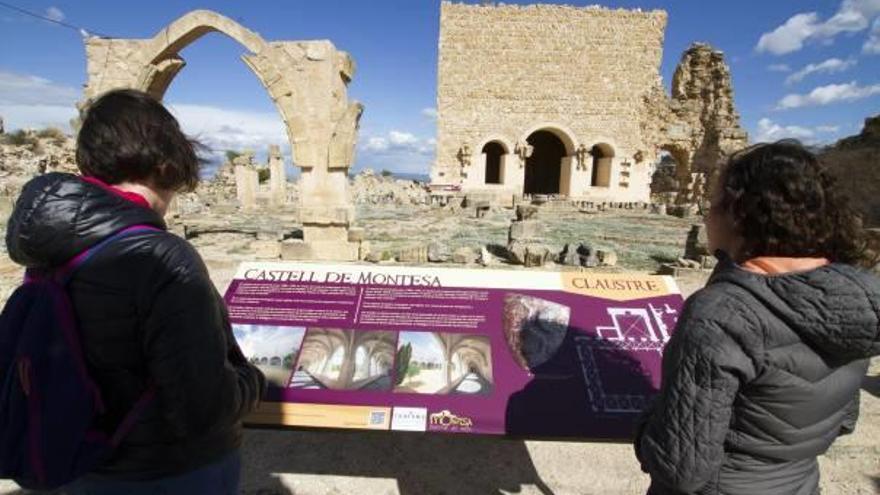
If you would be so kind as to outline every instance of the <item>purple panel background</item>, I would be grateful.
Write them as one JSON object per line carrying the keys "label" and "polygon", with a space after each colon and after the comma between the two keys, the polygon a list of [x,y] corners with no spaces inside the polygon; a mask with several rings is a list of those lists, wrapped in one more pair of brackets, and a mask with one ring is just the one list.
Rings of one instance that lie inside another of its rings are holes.
{"label": "purple panel background", "polygon": [[[494,389],[489,396],[438,395],[392,392],[289,389],[271,388],[266,400],[272,402],[415,407],[426,408],[429,415],[445,410],[473,420],[473,426],[465,432],[487,434],[503,434],[534,438],[555,437],[620,440],[631,437],[638,414],[634,412],[603,412],[588,395],[586,380],[580,364],[578,345],[583,349],[595,347],[596,327],[612,324],[607,312],[608,307],[642,309],[649,304],[666,305],[680,312],[683,301],[679,294],[620,302],[559,291],[462,288],[446,286],[442,289],[489,291],[489,300],[481,306],[480,312],[488,316],[486,322],[477,329],[463,329],[439,325],[430,329],[363,324],[346,321],[301,322],[286,320],[255,320],[232,317],[232,323],[239,324],[339,328],[360,330],[429,331],[481,335],[489,336],[492,356]],[[555,358],[534,370],[533,377],[516,363],[505,340],[502,328],[504,297],[509,293],[533,296],[571,307],[571,316],[567,336]],[[661,354],[655,351],[639,352],[610,349],[607,340],[594,355],[604,365],[600,372],[609,390],[655,393],[660,383]],[[235,279],[224,296],[230,309],[234,309],[233,298],[241,283],[316,286],[342,285],[304,282],[274,282]],[[321,307],[278,298],[273,307]],[[352,300],[348,297],[320,296],[322,300]],[[356,286],[359,294],[368,287],[385,288],[389,286]],[[640,366],[644,374],[632,371]],[[429,425],[429,431],[439,430]]]}

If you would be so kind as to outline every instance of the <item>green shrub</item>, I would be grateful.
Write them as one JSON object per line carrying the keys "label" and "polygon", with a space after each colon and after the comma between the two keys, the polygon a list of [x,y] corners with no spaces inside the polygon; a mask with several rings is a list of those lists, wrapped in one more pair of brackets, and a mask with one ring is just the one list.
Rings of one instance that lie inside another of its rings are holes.
{"label": "green shrub", "polygon": [[232,163],[234,159],[242,155],[242,153],[238,151],[232,150],[226,150],[225,154],[227,162]]}
{"label": "green shrub", "polygon": [[3,140],[4,144],[20,146],[33,146],[37,143],[37,139],[32,135],[22,129],[20,129],[14,132],[4,135]]}
{"label": "green shrub", "polygon": [[259,183],[263,183],[269,180],[270,178],[270,170],[267,168],[261,168],[257,169],[258,173],[258,177]]}
{"label": "green shrub", "polygon": [[393,172],[390,171],[386,169],[383,169],[380,173],[381,176],[384,177],[389,177],[393,176]]}
{"label": "green shrub", "polygon": [[63,141],[66,136],[62,130],[55,127],[49,127],[38,131],[37,136],[40,138],[52,139],[56,141],[59,140]]}

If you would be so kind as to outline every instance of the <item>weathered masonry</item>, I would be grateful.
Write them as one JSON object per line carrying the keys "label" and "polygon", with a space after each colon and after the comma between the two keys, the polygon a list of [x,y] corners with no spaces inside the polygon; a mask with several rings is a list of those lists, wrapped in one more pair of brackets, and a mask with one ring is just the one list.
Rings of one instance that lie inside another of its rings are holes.
{"label": "weathered masonry", "polygon": [[710,173],[725,155],[748,143],[734,106],[729,72],[721,53],[704,44],[694,44],[684,55],[673,80],[673,96],[666,96],[659,73],[667,16],[666,12],[549,5],[472,5],[444,2],[441,7],[438,82],[438,150],[431,176],[433,186],[458,186],[465,194],[486,195],[505,202],[538,193],[592,201],[649,202],[651,177],[660,153],[669,152],[676,159],[682,192],[687,192],[694,173]]}
{"label": "weathered masonry", "polygon": [[295,165],[301,167],[299,210],[304,242],[288,246],[285,257],[300,259],[357,259],[359,244],[349,241],[348,229],[353,219],[353,210],[347,197],[348,171],[352,163],[362,105],[348,100],[347,87],[354,74],[355,66],[351,57],[326,40],[310,41],[266,41],[258,34],[215,12],[197,9],[183,16],[148,39],[112,39],[89,37],[86,41],[88,79],[79,108],[84,109],[90,101],[111,89],[132,88],[145,91],[161,99],[174,78],[186,64],[178,52],[209,32],[221,32],[241,44],[248,52],[242,59],[258,78],[275,104],[287,130]]}

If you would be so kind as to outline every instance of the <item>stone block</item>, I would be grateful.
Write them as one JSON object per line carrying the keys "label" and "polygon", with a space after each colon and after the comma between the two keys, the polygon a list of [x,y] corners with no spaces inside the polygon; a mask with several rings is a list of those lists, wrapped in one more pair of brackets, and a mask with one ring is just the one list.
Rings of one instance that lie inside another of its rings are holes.
{"label": "stone block", "polygon": [[360,242],[364,241],[365,237],[365,230],[362,228],[348,228],[348,242]]}
{"label": "stone block", "polygon": [[550,257],[550,250],[545,246],[538,244],[531,244],[526,247],[524,263],[524,267],[541,267],[546,264]]}
{"label": "stone block", "polygon": [[569,266],[581,266],[581,258],[580,254],[578,254],[576,245],[571,244],[566,244],[563,249],[559,254],[557,258],[557,262],[562,265]]}
{"label": "stone block", "polygon": [[521,221],[512,221],[509,230],[508,242],[519,241],[526,241],[538,239],[540,236],[541,230],[539,222],[536,220],[525,220]]}
{"label": "stone block", "polygon": [[349,229],[344,226],[338,225],[323,225],[303,224],[303,239],[308,242],[324,242],[328,241],[343,242],[349,242]]}
{"label": "stone block", "polygon": [[399,262],[406,263],[428,263],[428,248],[425,246],[414,246],[400,250],[396,258]]}
{"label": "stone block", "polygon": [[538,207],[531,205],[518,205],[516,208],[516,217],[517,221],[531,220],[536,218],[538,213]]}
{"label": "stone block", "polygon": [[285,260],[316,261],[354,261],[360,258],[360,248],[359,243],[352,243],[345,241],[318,241],[286,240],[281,243],[281,258]]}
{"label": "stone block", "polygon": [[427,252],[427,258],[429,262],[438,263],[448,262],[451,258],[451,255],[445,246],[439,243],[434,242],[428,245]]}
{"label": "stone block", "polygon": [[279,259],[281,256],[281,242],[274,240],[256,240],[251,244],[251,248],[254,252],[255,257],[259,259]]}
{"label": "stone block", "polygon": [[350,223],[354,220],[354,211],[352,207],[336,205],[337,206],[301,206],[299,209],[299,218],[301,222],[315,224],[335,224],[346,225]]}
{"label": "stone block", "polygon": [[453,263],[464,264],[472,264],[476,262],[478,257],[474,250],[469,247],[463,247],[456,249],[452,256]]}
{"label": "stone block", "polygon": [[494,265],[497,261],[494,255],[492,255],[486,247],[482,245],[479,255],[478,263],[482,265],[487,266]]}
{"label": "stone block", "polygon": [[710,254],[708,246],[708,237],[704,224],[693,224],[687,236],[684,258],[691,260],[699,260],[704,256],[709,256]]}
{"label": "stone block", "polygon": [[596,250],[596,257],[598,261],[601,266],[616,266],[618,262],[618,257],[615,251],[609,250]]}
{"label": "stone block", "polygon": [[520,264],[525,264],[526,248],[526,243],[522,241],[511,241],[507,247],[507,255],[508,259],[511,263]]}

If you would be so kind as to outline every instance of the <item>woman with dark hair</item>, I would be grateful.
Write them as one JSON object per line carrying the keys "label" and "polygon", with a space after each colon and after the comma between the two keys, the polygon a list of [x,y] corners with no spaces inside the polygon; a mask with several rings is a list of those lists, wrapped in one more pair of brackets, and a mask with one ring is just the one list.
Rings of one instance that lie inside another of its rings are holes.
{"label": "woman with dark hair", "polygon": [[163,216],[175,193],[196,188],[200,165],[195,144],[182,133],[176,120],[156,99],[136,90],[118,90],[104,94],[88,108],[77,139],[76,162],[83,176],[53,173],[34,178],[24,187],[8,225],[6,240],[11,259],[33,270],[52,270],[110,236],[135,226],[149,226],[108,243],[74,274],[67,286],[81,336],[86,363],[101,392],[105,408],[96,428],[112,433],[149,389],[156,393],[107,463],[66,489],[71,494],[211,493],[237,494],[240,465],[238,452],[242,437],[242,417],[252,409],[263,393],[264,376],[244,358],[234,339],[224,303],[211,281],[202,259],[189,243],[167,231]]}
{"label": "woman with dark hair", "polygon": [[719,176],[706,221],[710,247],[721,260],[706,287],[689,298],[664,354],[661,392],[639,427],[634,447],[643,470],[651,475],[650,494],[807,495],[819,493],[818,455],[823,454],[840,434],[853,432],[858,415],[859,389],[870,358],[880,353],[880,279],[858,267],[863,246],[860,222],[815,156],[795,141],[757,145],[734,155]]}

